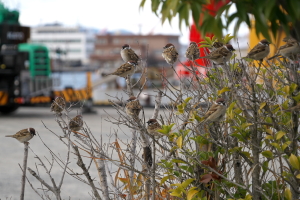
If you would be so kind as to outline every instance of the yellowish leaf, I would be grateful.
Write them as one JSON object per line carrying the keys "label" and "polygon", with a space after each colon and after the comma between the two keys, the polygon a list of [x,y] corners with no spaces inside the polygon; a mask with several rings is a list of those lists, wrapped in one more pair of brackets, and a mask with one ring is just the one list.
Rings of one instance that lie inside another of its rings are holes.
{"label": "yellowish leaf", "polygon": [[247,194],[244,200],[252,200],[252,196],[249,194]]}
{"label": "yellowish leaf", "polygon": [[182,136],[179,136],[177,140],[177,146],[180,148],[182,148],[183,143],[183,139]]}
{"label": "yellowish leaf", "polygon": [[260,104],[260,109],[259,107],[260,110],[266,106],[266,102],[264,102]]}
{"label": "yellowish leaf", "polygon": [[218,95],[219,95],[227,91],[230,91],[230,88],[226,87],[224,87],[224,88],[218,91]]}
{"label": "yellowish leaf", "polygon": [[293,168],[294,167],[296,169],[300,170],[300,164],[298,158],[293,154],[291,154],[290,158],[289,156],[289,161]]}
{"label": "yellowish leaf", "polygon": [[298,179],[300,179],[300,174],[299,174],[295,177]]}
{"label": "yellowish leaf", "polygon": [[278,131],[276,134],[276,140],[278,140],[282,138],[286,133],[282,131]]}
{"label": "yellowish leaf", "polygon": [[190,188],[193,190],[189,190],[187,194],[187,200],[191,200],[195,194],[196,194],[200,191]]}
{"label": "yellowish leaf", "polygon": [[292,200],[292,194],[289,188],[286,188],[284,194],[285,198],[288,200]]}

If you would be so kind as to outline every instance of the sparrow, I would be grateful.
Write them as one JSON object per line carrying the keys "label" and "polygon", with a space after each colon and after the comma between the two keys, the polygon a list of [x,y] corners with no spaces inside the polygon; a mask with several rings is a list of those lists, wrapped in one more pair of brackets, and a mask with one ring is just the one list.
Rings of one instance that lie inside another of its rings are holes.
{"label": "sparrow", "polygon": [[200,51],[196,42],[190,42],[189,46],[186,51],[185,56],[187,58],[190,60],[194,60],[198,59],[200,55]]}
{"label": "sparrow", "polygon": [[146,122],[148,123],[147,129],[148,133],[158,139],[163,136],[165,135],[157,131],[160,129],[162,129],[162,127],[156,119],[150,119]]}
{"label": "sparrow", "polygon": [[137,118],[138,117],[140,112],[142,108],[142,106],[141,106],[139,101],[135,96],[131,96],[127,101],[126,105],[125,106],[126,113],[134,118]]}
{"label": "sparrow", "polygon": [[257,60],[262,61],[270,52],[269,44],[271,44],[265,39],[261,40],[254,48],[252,48],[245,58],[250,58],[254,60]]}
{"label": "sparrow", "polygon": [[124,44],[122,47],[121,52],[120,51],[121,56],[124,61],[124,62],[133,61],[136,63],[140,60],[139,56],[134,52],[128,44]]}
{"label": "sparrow", "polygon": [[281,56],[286,57],[292,60],[297,60],[297,54],[299,54],[300,52],[300,48],[299,43],[295,40],[290,40],[284,45],[279,47],[278,51],[275,55],[268,59],[269,60],[270,60],[276,57]]}
{"label": "sparrow", "polygon": [[131,60],[123,64],[113,72],[109,74],[108,74],[105,76],[111,75],[115,75],[125,78],[134,74],[136,70],[136,66],[139,64],[135,61]]}
{"label": "sparrow", "polygon": [[173,64],[177,61],[178,57],[178,53],[174,45],[170,43],[166,44],[163,48],[164,49],[162,55],[162,56],[166,61],[169,64],[173,66]]}
{"label": "sparrow", "polygon": [[221,42],[216,41],[214,42],[213,43],[210,48],[209,46],[208,48],[210,51],[214,51],[219,48],[225,45]]}
{"label": "sparrow", "polygon": [[23,129],[17,132],[16,134],[12,135],[7,135],[4,137],[12,137],[16,139],[20,142],[23,143],[27,142],[35,136],[33,135],[37,135],[35,133],[35,129],[33,128],[29,128],[27,129]]}
{"label": "sparrow", "polygon": [[66,108],[66,103],[64,98],[59,96],[60,97],[56,97],[56,98],[53,103],[52,103],[50,108],[51,112],[55,112],[57,114],[61,116],[61,112]]}
{"label": "sparrow", "polygon": [[223,65],[225,60],[225,62],[229,61],[233,53],[232,52],[236,50],[229,44],[227,44],[223,46],[210,53],[209,55],[202,57],[199,58],[206,58],[210,60],[217,65]]}
{"label": "sparrow", "polygon": [[[83,124],[83,120],[81,115],[78,115],[76,116],[70,120],[69,125],[70,130],[74,131],[78,131],[82,128]],[[63,128],[66,129],[68,129],[68,127]]]}
{"label": "sparrow", "polygon": [[209,109],[204,116],[205,121],[204,119],[203,123],[210,122],[216,122],[222,120],[222,119],[225,115],[226,111],[226,107],[225,100],[222,98],[218,98],[215,103]]}

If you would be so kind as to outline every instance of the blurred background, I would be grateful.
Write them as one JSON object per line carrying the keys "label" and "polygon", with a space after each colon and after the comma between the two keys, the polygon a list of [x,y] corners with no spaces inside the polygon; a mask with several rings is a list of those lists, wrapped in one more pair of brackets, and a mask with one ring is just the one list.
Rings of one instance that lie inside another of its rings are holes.
{"label": "blurred background", "polygon": [[[161,55],[164,46],[168,43],[173,43],[180,54],[180,61],[186,62],[184,55],[191,38],[190,29],[184,27],[180,30],[178,26],[178,19],[174,18],[170,25],[167,21],[162,25],[159,17],[152,13],[150,2],[147,1],[143,9],[139,9],[140,0],[108,0],[87,0],[83,1],[65,0],[2,0],[0,4],[0,129],[1,133],[0,170],[0,199],[19,199],[21,171],[18,166],[23,156],[23,145],[16,140],[9,138],[4,138],[4,135],[13,134],[20,130],[29,126],[35,128],[56,152],[64,152],[65,147],[60,145],[54,136],[44,127],[43,122],[51,130],[58,133],[62,132],[54,120],[54,116],[50,112],[49,105],[58,96],[64,96],[67,102],[78,102],[84,106],[83,110],[78,108],[71,112],[72,117],[79,112],[85,112],[84,119],[89,125],[95,135],[104,135],[104,141],[108,141],[107,135],[112,131],[111,124],[101,120],[107,117],[107,113],[96,105],[109,105],[107,95],[116,96],[123,101],[128,98],[123,89],[126,84],[124,78],[113,76],[104,77],[103,75],[113,71],[123,63],[119,53],[123,44],[128,44],[147,62],[148,80],[140,97],[141,103],[145,106],[154,106],[154,87],[163,87],[160,76],[163,73],[174,86],[179,84],[178,77],[166,62]],[[83,185],[79,191],[73,179],[66,177],[66,183],[64,187],[63,196],[74,195],[71,199],[86,199],[90,197]],[[244,54],[248,49],[248,28],[241,26],[238,36],[233,42],[234,47]],[[36,137],[31,143],[31,148],[41,156],[48,155],[48,151]],[[189,73],[184,70],[181,63],[177,61],[175,68],[180,77],[190,77]],[[25,196],[29,199],[39,199],[27,184]],[[28,166],[34,167],[35,160],[31,150]],[[141,78],[142,73],[139,71],[132,76],[134,82]],[[60,178],[60,168],[54,168],[53,173],[56,178]],[[112,109],[106,108],[111,115],[118,116]],[[146,109],[146,116],[151,117],[151,110]],[[128,130],[123,127],[124,139]],[[204,74],[205,69],[198,69]],[[162,103],[168,104],[163,98]],[[30,176],[31,181],[35,180]]]}

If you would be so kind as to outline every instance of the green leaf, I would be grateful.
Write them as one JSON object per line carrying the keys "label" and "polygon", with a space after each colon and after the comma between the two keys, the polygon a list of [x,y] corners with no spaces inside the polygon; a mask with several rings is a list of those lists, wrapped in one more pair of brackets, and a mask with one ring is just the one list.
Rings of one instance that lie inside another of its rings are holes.
{"label": "green leaf", "polygon": [[281,150],[281,149],[278,143],[271,143],[271,145],[275,147],[277,150]]}
{"label": "green leaf", "polygon": [[282,146],[282,150],[284,151],[292,142],[290,141],[286,141]]}
{"label": "green leaf", "polygon": [[273,157],[273,153],[271,151],[267,150],[265,151],[263,151],[262,154],[264,156],[267,158],[272,158]]}
{"label": "green leaf", "polygon": [[291,154],[290,158],[289,156],[289,161],[293,168],[298,169],[296,170],[300,170],[300,164],[298,158],[293,154]]}
{"label": "green leaf", "polygon": [[200,48],[204,48],[205,47],[210,48],[212,46],[210,45],[201,45]]}
{"label": "green leaf", "polygon": [[224,88],[218,91],[218,95],[219,95],[227,91],[230,91],[230,88],[226,87],[224,87]]}
{"label": "green leaf", "polygon": [[169,134],[172,128],[175,124],[173,123],[169,125],[162,125],[162,129],[159,129],[158,132],[168,135],[166,134]]}
{"label": "green leaf", "polygon": [[177,163],[187,163],[185,161],[177,159],[172,159],[172,162]]}
{"label": "green leaf", "polygon": [[282,131],[278,131],[276,134],[276,140],[280,140],[286,133]]}
{"label": "green leaf", "polygon": [[174,178],[174,176],[170,175],[163,177],[160,182],[160,186],[161,185],[166,181],[170,179]]}
{"label": "green leaf", "polygon": [[188,187],[190,183],[191,183],[196,179],[190,178],[192,179],[188,179],[184,181],[181,185],[184,189]]}

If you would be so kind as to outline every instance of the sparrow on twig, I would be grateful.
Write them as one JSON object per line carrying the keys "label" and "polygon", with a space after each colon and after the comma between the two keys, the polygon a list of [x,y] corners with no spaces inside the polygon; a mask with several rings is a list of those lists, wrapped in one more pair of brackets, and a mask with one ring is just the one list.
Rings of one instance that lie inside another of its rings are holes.
{"label": "sparrow on twig", "polygon": [[225,115],[226,111],[226,104],[224,99],[222,98],[218,98],[215,103],[211,106],[204,116],[204,120],[203,123],[210,122],[216,122],[222,120],[222,119]]}
{"label": "sparrow on twig", "polygon": [[61,116],[61,112],[66,108],[66,103],[64,98],[59,96],[58,96],[51,105],[50,110],[52,111],[50,112],[55,112],[57,114]]}
{"label": "sparrow on twig", "polygon": [[105,76],[111,75],[115,75],[125,78],[134,74],[136,70],[136,66],[138,65],[137,62],[136,62],[132,60],[129,61],[123,64],[113,72],[109,74],[108,74]]}
{"label": "sparrow on twig", "polygon": [[139,114],[142,109],[142,106],[141,106],[139,101],[135,96],[131,96],[127,101],[127,102],[125,106],[126,113],[136,119],[138,118]]}
{"label": "sparrow on twig", "polygon": [[146,122],[148,123],[147,130],[149,134],[153,136],[157,139],[158,139],[163,136],[165,135],[157,131],[160,129],[162,129],[162,127],[156,119],[150,119]]}
{"label": "sparrow on twig", "polygon": [[[78,131],[82,129],[83,123],[82,115],[78,115],[76,116],[70,120],[69,125],[69,127],[71,131]],[[68,127],[65,127],[65,129],[68,129]]]}
{"label": "sparrow on twig", "polygon": [[297,60],[297,54],[299,54],[300,52],[300,48],[299,43],[295,40],[288,40],[288,42],[284,45],[280,46],[276,54],[267,60],[270,60],[276,57],[281,56],[288,58],[292,60]]}
{"label": "sparrow on twig", "polygon": [[189,46],[186,51],[185,56],[187,58],[190,60],[194,60],[199,59],[200,53],[199,47],[198,46],[196,42],[190,42]]}
{"label": "sparrow on twig", "polygon": [[13,135],[7,135],[4,137],[12,137],[16,139],[20,142],[23,143],[27,142],[31,139],[36,135],[35,133],[35,129],[33,128],[29,128],[27,129],[23,129],[19,131]]}
{"label": "sparrow on twig", "polygon": [[261,40],[254,48],[252,48],[245,58],[250,58],[250,59],[262,61],[270,52],[269,44],[271,44],[265,39]]}
{"label": "sparrow on twig", "polygon": [[210,60],[217,65],[222,65],[225,63],[223,62],[228,62],[233,54],[233,50],[234,51],[236,50],[229,44],[227,44],[223,46],[210,53],[209,55],[202,57],[199,58],[206,58]]}
{"label": "sparrow on twig", "polygon": [[120,51],[121,56],[124,61],[124,62],[133,61],[136,63],[140,60],[139,56],[134,52],[128,44],[124,44],[122,47],[121,52]]}
{"label": "sparrow on twig", "polygon": [[174,45],[170,43],[166,44],[163,48],[164,49],[162,55],[162,56],[166,61],[169,64],[173,66],[173,64],[177,61],[178,57],[178,53]]}

